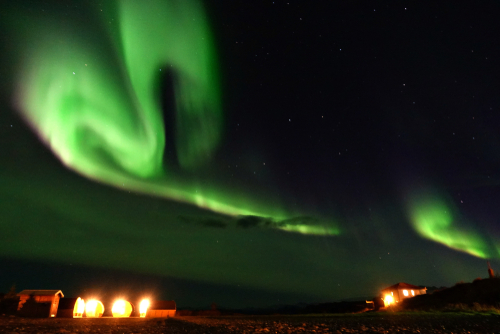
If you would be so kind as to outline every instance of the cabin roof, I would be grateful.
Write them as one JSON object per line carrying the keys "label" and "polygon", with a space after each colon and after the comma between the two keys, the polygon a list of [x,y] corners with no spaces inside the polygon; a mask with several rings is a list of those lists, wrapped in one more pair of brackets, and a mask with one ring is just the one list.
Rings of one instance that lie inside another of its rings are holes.
{"label": "cabin roof", "polygon": [[32,296],[30,295],[43,296],[56,296],[54,295],[60,294],[60,297],[64,297],[64,296],[61,290],[23,290],[16,295],[20,296],[23,295],[27,295]]}
{"label": "cabin roof", "polygon": [[381,291],[390,290],[409,289],[420,290],[427,290],[426,287],[422,287],[414,285],[409,284],[407,283],[402,282],[395,284],[386,288],[381,290]]}
{"label": "cabin roof", "polygon": [[176,310],[176,305],[175,301],[171,300],[173,301],[153,301],[148,308],[148,310]]}

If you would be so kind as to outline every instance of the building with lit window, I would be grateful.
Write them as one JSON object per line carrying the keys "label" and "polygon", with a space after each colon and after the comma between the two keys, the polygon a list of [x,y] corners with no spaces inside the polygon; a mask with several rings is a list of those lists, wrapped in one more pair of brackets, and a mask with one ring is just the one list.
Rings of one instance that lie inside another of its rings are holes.
{"label": "building with lit window", "polygon": [[397,303],[407,298],[410,298],[419,295],[426,294],[426,287],[422,287],[413,285],[406,283],[401,282],[381,290],[381,295],[384,302],[385,306],[388,306],[394,303]]}

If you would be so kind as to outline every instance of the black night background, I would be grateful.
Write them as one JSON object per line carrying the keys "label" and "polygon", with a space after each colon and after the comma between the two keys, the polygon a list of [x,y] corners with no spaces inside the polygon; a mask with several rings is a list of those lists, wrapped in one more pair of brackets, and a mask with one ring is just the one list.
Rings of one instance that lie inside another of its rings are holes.
{"label": "black night background", "polygon": [[[42,131],[22,108],[24,97],[37,114],[38,100],[18,93],[26,59],[66,71],[66,64],[42,52],[55,27],[70,27],[63,36],[79,47],[68,46],[70,52],[81,52],[86,64],[127,74],[125,55],[110,56],[122,21],[114,2],[76,1],[22,1],[0,9],[0,291],[7,292],[14,282],[18,289],[61,289],[65,295],[138,296],[147,295],[176,300],[179,307],[208,307],[213,301],[221,306],[237,308],[334,301],[375,296],[380,289],[400,281],[423,286],[448,286],[487,275],[486,260],[500,270],[500,97],[500,46],[498,40],[500,5],[495,1],[470,2],[374,1],[207,1],[203,3],[215,50],[221,100],[221,122],[192,121],[194,137],[185,141],[210,142],[204,134],[218,132],[212,148],[195,167],[182,165],[184,148],[176,123],[182,115],[176,113],[176,62],[165,62],[154,93],[161,106],[158,126],[165,129],[165,149],[160,161],[168,177],[151,187],[157,179],[134,175],[133,182],[150,182],[141,189],[90,176],[76,166],[67,167],[47,144]],[[166,32],[183,40],[168,47],[174,49],[190,42],[187,26],[175,25]],[[108,146],[98,144],[99,156],[107,167],[117,158]],[[31,93],[51,83],[34,78]],[[172,183],[187,196],[166,190]],[[86,90],[81,99],[92,98],[93,90]],[[71,81],[84,71],[72,70]],[[116,168],[121,177],[132,175]],[[146,48],[153,36],[144,37]],[[123,142],[134,141],[125,134]]]}

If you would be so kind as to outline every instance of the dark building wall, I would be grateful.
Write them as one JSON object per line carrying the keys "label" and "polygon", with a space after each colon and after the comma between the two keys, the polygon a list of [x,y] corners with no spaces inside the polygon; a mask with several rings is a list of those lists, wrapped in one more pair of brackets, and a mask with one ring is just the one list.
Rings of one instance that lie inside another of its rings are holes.
{"label": "dark building wall", "polygon": [[57,315],[57,311],[59,302],[59,295],[51,296],[32,296],[21,295],[20,300],[18,306],[18,310],[17,314],[22,317],[54,317]]}

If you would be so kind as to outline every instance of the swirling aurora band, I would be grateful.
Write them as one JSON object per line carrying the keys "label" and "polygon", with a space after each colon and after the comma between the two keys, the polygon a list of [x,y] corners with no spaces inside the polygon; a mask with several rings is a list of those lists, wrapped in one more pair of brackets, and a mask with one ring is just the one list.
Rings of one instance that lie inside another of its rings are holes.
{"label": "swirling aurora band", "polygon": [[409,205],[409,215],[414,228],[422,237],[443,244],[450,248],[464,252],[480,258],[498,258],[500,254],[500,243],[490,239],[482,235],[472,228],[471,224],[466,224],[450,201],[444,200],[442,196],[438,196],[436,192],[424,192],[412,195]]}
{"label": "swirling aurora band", "polygon": [[[177,75],[174,84],[176,123],[176,150],[179,164],[182,168],[190,170],[206,162],[219,144],[223,122],[214,45],[201,4],[196,1],[150,1],[146,7],[137,1],[123,0],[117,2],[118,35],[110,27],[108,33],[110,39],[117,36],[110,51],[91,43],[73,30],[64,29],[53,24],[45,24],[42,32],[31,32],[32,40],[25,43],[27,47],[17,87],[17,104],[26,120],[66,166],[89,178],[124,189],[150,194],[188,203],[227,215],[255,215],[269,217],[279,222],[292,217],[275,205],[264,205],[240,195],[236,196],[228,191],[206,191],[197,185],[164,172],[163,157],[165,138],[158,88],[158,73],[163,66],[174,69]],[[337,235],[337,228],[299,224],[293,225],[280,224],[280,229],[296,233]]]}

